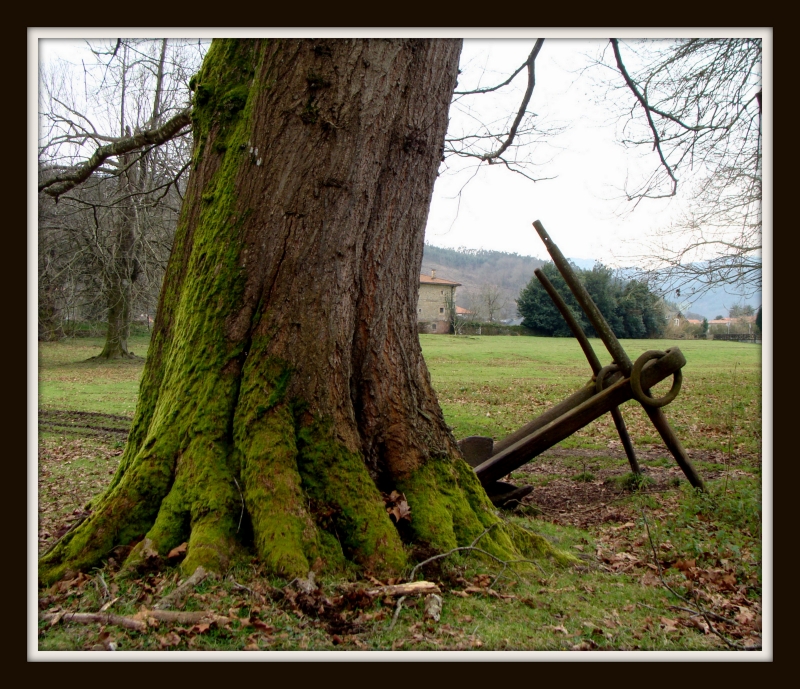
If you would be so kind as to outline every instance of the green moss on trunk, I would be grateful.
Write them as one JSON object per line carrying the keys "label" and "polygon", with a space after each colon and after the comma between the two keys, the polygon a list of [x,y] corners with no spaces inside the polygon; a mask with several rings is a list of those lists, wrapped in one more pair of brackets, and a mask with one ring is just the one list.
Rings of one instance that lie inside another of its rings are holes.
{"label": "green moss on trunk", "polygon": [[316,516],[338,539],[346,556],[367,570],[375,573],[396,574],[401,572],[406,563],[406,556],[398,532],[388,516],[383,499],[372,480],[360,454],[349,451],[336,441],[330,424],[315,420],[298,433],[299,456],[298,462],[304,490],[309,498]]}
{"label": "green moss on trunk", "polygon": [[577,562],[574,558],[556,549],[545,538],[512,524],[501,521],[473,470],[463,459],[454,457],[440,457],[432,459],[406,479],[398,482],[398,489],[405,493],[412,515],[411,527],[414,542],[425,544],[440,552],[470,544],[486,530],[491,529],[480,541],[480,547],[501,560],[508,561],[549,557],[563,564]]}

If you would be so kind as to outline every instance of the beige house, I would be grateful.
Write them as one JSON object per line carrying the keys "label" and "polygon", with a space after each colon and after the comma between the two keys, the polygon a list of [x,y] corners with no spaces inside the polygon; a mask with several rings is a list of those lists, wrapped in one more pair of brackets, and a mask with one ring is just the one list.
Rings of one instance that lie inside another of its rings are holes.
{"label": "beige house", "polygon": [[420,275],[417,317],[419,331],[424,332],[444,334],[448,333],[450,329],[448,310],[448,302],[454,305],[456,287],[462,284],[436,277],[436,271],[432,270],[430,275]]}

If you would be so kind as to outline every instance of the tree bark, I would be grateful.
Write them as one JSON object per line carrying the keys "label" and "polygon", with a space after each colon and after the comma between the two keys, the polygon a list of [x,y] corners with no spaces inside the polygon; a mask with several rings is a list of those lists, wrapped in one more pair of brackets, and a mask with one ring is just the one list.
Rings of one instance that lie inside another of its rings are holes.
{"label": "tree bark", "polygon": [[43,341],[53,341],[61,339],[65,336],[63,328],[63,320],[58,296],[59,286],[51,276],[51,260],[53,256],[51,252],[46,252],[40,262],[41,267],[39,285],[38,330],[38,340]]}
{"label": "tree bark", "polygon": [[[121,465],[108,491],[92,505],[93,514],[40,562],[40,579],[51,582],[68,570],[93,566],[115,546],[138,541],[127,563],[163,554],[189,538],[183,569],[224,570],[240,545],[251,545],[270,570],[287,578],[321,570],[400,572],[416,546],[426,553],[467,545],[498,519],[471,468],[464,461],[441,413],[418,342],[415,313],[427,213],[443,147],[450,98],[456,81],[460,40],[215,40],[193,85],[195,93],[193,169],[164,285],[132,430]],[[502,558],[553,552],[543,539],[509,526],[492,530],[481,543]],[[395,490],[406,496],[412,519],[393,524],[382,497]]]}
{"label": "tree bark", "polygon": [[[130,333],[132,288],[135,277],[135,220],[132,205],[132,195],[137,186],[133,178],[137,171],[129,169],[120,175],[119,186],[121,201],[115,212],[115,226],[113,230],[113,253],[104,277],[104,284],[107,309],[107,329],[103,350],[94,359],[113,359],[128,358],[132,356],[128,350],[128,338]],[[120,157],[120,163],[126,167],[131,163],[128,155]]]}

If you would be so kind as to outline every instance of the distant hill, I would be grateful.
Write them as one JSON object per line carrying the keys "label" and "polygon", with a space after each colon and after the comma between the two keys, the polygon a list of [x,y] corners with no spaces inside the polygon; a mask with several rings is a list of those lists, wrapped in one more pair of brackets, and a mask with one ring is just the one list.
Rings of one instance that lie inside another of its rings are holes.
{"label": "distant hill", "polygon": [[[761,292],[757,293],[749,297],[745,297],[727,292],[722,286],[705,294],[692,302],[691,296],[686,301],[691,304],[689,310],[711,320],[720,315],[727,317],[729,309],[736,305],[750,305],[757,309],[761,304]],[[685,292],[682,289],[682,296]]]}

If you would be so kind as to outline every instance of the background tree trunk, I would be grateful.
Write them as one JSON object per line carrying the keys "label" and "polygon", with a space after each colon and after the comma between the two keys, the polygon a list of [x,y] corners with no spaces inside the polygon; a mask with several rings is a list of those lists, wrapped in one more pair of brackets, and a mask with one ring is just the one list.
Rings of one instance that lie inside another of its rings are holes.
{"label": "background tree trunk", "polygon": [[[94,503],[92,516],[41,560],[40,577],[52,581],[68,569],[92,566],[116,545],[140,540],[128,563],[190,541],[184,568],[225,569],[237,544],[249,540],[273,572],[292,577],[316,569],[359,566],[371,571],[399,572],[406,563],[409,543],[430,552],[467,544],[498,520],[471,467],[462,460],[433,391],[417,337],[415,311],[427,212],[443,147],[449,102],[457,75],[460,40],[302,40],[215,41],[193,86],[195,92],[193,169],[166,277],[134,423],[123,460],[108,492]],[[501,555],[548,550],[544,540],[503,527],[493,529],[481,543]],[[412,519],[393,524],[383,497],[395,490],[406,496]]]}
{"label": "background tree trunk", "polygon": [[[104,284],[107,306],[107,330],[103,350],[95,358],[104,359],[130,358],[127,345],[130,331],[131,315],[132,289],[135,278],[135,219],[131,205],[133,194],[137,186],[131,177],[134,172],[129,170],[120,176],[120,195],[123,199],[114,214],[113,243],[112,255],[104,277]],[[129,156],[122,156],[120,161],[124,164],[129,162]]]}

